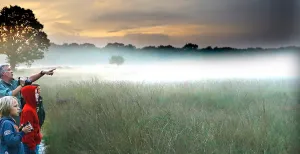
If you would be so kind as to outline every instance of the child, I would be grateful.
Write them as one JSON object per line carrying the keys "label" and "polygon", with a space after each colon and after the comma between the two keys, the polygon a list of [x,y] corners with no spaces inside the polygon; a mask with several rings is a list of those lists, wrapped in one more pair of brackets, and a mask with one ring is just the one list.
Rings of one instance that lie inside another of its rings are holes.
{"label": "child", "polygon": [[20,123],[25,124],[28,120],[33,127],[33,131],[25,135],[24,136],[22,140],[24,144],[24,148],[25,154],[39,153],[38,152],[38,146],[41,142],[42,136],[40,130],[40,126],[38,117],[37,112],[37,100],[39,96],[37,86],[31,85],[27,85],[29,86],[26,86],[21,89],[21,93],[25,101],[26,102],[22,111]]}
{"label": "child", "polygon": [[18,116],[20,110],[17,98],[13,96],[5,96],[1,98],[0,99],[0,113],[1,117],[0,122],[0,150],[0,154],[24,154],[24,150],[23,145],[21,141],[23,136],[31,131],[31,127],[30,126],[26,126],[22,128],[21,132],[20,133],[17,124],[16,126],[16,121],[11,117],[16,116]]}
{"label": "child", "polygon": [[45,112],[43,104],[43,99],[40,93],[41,93],[41,89],[39,84],[33,84],[31,85],[37,86],[37,94],[36,98],[38,98],[37,101],[37,111],[40,127],[41,129],[43,124],[44,123],[45,117]]}

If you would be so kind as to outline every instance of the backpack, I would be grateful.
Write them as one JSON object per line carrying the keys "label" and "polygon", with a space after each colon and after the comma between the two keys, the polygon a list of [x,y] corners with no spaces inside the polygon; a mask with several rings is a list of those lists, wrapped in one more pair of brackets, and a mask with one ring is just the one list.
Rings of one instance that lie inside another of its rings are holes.
{"label": "backpack", "polygon": [[45,111],[43,104],[43,99],[40,95],[38,99],[37,109],[37,113],[39,121],[40,127],[42,127],[43,123],[44,123],[46,114]]}

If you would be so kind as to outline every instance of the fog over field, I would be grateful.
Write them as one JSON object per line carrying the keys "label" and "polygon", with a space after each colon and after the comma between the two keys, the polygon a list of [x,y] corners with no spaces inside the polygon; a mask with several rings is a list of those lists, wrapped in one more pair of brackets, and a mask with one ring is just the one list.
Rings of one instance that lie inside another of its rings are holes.
{"label": "fog over field", "polygon": [[[209,79],[232,78],[243,78],[247,79],[256,78],[293,78],[297,77],[297,62],[298,60],[296,54],[286,53],[282,53],[236,56],[217,56],[203,57],[199,55],[186,55],[182,56],[174,55],[166,56],[158,54],[150,54],[144,53],[140,54],[118,53],[110,53],[90,52],[84,53],[75,51],[70,53],[47,52],[44,59],[35,61],[30,68],[23,64],[18,67],[18,70],[26,69],[28,71],[36,69],[43,69],[57,67],[56,75],[60,75],[74,77],[75,73],[77,79],[90,79],[90,77],[99,77],[99,79],[108,80],[146,81],[183,81]],[[109,64],[108,62],[111,55],[123,55],[125,63],[119,66]],[[5,56],[1,54],[0,59],[1,63],[5,63]]]}

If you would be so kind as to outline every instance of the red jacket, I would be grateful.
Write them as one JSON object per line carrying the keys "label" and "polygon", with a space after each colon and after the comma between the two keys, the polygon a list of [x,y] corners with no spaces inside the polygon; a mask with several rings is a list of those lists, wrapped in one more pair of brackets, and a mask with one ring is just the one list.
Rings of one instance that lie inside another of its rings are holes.
{"label": "red jacket", "polygon": [[21,115],[20,124],[24,124],[28,121],[30,122],[34,130],[32,132],[28,133],[22,138],[22,142],[28,146],[31,150],[34,150],[35,149],[37,144],[40,144],[41,140],[42,137],[41,137],[39,121],[36,109],[37,103],[35,96],[35,94],[36,86],[29,85],[27,86],[26,86],[21,89],[21,93],[26,103],[23,108]]}

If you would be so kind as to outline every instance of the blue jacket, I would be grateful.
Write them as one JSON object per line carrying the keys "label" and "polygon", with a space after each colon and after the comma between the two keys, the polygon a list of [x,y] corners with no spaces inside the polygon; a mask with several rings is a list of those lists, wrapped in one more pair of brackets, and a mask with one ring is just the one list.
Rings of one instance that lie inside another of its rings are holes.
{"label": "blue jacket", "polygon": [[20,132],[19,133],[18,128],[14,120],[10,117],[2,117],[0,120],[0,154],[24,154],[24,146],[23,148],[22,137],[26,134],[22,131]]}

